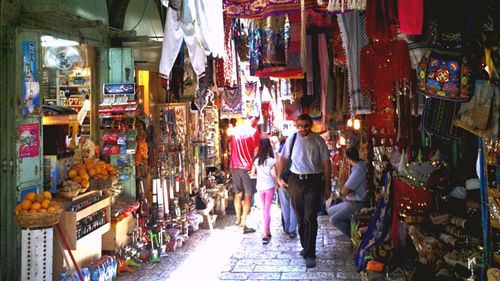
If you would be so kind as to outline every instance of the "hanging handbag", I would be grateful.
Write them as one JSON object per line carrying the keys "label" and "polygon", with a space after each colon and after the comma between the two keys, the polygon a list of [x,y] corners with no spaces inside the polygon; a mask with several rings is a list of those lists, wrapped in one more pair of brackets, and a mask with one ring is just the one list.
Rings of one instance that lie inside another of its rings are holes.
{"label": "hanging handbag", "polygon": [[421,94],[431,97],[459,102],[466,102],[471,98],[474,88],[472,73],[476,66],[471,63],[471,59],[463,50],[462,33],[442,33],[436,41],[432,43],[429,49],[422,58],[417,68],[417,91]]}
{"label": "hanging handbag", "polygon": [[288,182],[288,180],[291,173],[290,168],[292,164],[292,160],[291,158],[295,141],[297,133],[294,133],[292,140],[290,151],[288,164],[287,165],[283,171],[281,177],[287,184]]}

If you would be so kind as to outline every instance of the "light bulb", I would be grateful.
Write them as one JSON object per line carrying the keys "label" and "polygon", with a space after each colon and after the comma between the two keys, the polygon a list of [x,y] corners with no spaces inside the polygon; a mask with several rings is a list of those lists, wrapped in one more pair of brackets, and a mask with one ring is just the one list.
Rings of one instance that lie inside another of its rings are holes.
{"label": "light bulb", "polygon": [[347,125],[348,127],[352,127],[353,125],[353,121],[351,117],[349,120],[348,118]]}
{"label": "light bulb", "polygon": [[339,144],[342,145],[346,145],[346,140],[342,135],[339,140]]}
{"label": "light bulb", "polygon": [[353,127],[355,130],[359,130],[361,126],[361,122],[360,121],[362,120],[358,119],[354,119]]}

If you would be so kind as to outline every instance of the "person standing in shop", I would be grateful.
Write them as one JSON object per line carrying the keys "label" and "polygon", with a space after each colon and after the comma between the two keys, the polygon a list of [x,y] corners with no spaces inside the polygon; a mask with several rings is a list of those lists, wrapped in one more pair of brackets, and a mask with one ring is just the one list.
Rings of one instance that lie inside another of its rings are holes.
{"label": "person standing in shop", "polygon": [[230,169],[234,191],[234,205],[236,216],[236,223],[243,228],[243,233],[248,233],[255,232],[255,229],[248,227],[246,223],[247,217],[251,209],[253,195],[256,191],[251,182],[250,173],[252,166],[255,153],[259,145],[260,137],[260,132],[256,129],[259,117],[255,116],[249,116],[244,123],[235,125],[235,127],[228,130],[228,136],[230,144]]}
{"label": "person standing in shop", "polygon": [[366,168],[364,162],[360,159],[358,149],[355,147],[349,147],[345,153],[347,160],[352,167],[351,172],[347,180],[340,190],[340,193],[343,198],[343,202],[330,207],[328,213],[330,217],[330,221],[336,228],[340,230],[343,234],[335,238],[341,240],[350,240],[351,234],[350,230],[351,226],[350,220],[352,215],[363,207],[367,198],[366,182],[367,174]]}
{"label": "person standing in shop", "polygon": [[[306,114],[301,114],[296,121],[296,127],[298,131],[295,138],[292,136],[288,138],[283,148],[281,156],[276,169],[277,173],[276,178],[279,185],[287,190],[291,198],[292,205],[295,210],[297,218],[300,240],[303,249],[300,253],[305,259],[305,263],[306,267],[311,268],[316,266],[316,240],[318,228],[317,215],[320,210],[321,204],[322,193],[324,193],[324,198],[329,198],[330,194],[330,164],[328,148],[323,138],[319,135],[311,131],[313,122],[310,116]],[[288,185],[281,177],[284,169],[287,165],[288,161],[291,161],[290,169],[291,173],[288,179]],[[293,150],[290,154],[293,139]]]}
{"label": "person standing in shop", "polygon": [[257,192],[260,194],[264,221],[264,232],[262,238],[262,244],[268,244],[271,238],[270,227],[270,213],[271,205],[274,195],[276,185],[275,178],[275,168],[276,160],[274,157],[274,152],[269,138],[265,138],[260,140],[259,148],[252,167],[251,176],[255,176],[257,180],[256,185]]}

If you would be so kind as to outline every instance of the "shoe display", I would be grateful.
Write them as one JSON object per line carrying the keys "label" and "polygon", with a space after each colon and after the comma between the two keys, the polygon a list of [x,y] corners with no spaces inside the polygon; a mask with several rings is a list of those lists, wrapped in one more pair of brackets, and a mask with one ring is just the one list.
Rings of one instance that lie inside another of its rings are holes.
{"label": "shoe display", "polygon": [[316,266],[316,262],[315,258],[309,257],[308,256],[305,260],[305,264],[307,268],[312,268]]}
{"label": "shoe display", "polygon": [[297,237],[297,236],[296,232],[292,232],[288,234],[289,238],[293,239]]}
{"label": "shoe display", "polygon": [[252,228],[245,226],[243,229],[243,233],[246,234],[255,232],[256,230]]}

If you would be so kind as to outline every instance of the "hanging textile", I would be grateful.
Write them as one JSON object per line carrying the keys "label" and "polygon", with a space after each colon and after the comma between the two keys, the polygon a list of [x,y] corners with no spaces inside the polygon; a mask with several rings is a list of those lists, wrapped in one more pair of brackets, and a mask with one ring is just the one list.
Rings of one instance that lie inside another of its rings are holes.
{"label": "hanging textile", "polygon": [[414,75],[411,69],[408,48],[406,42],[402,40],[396,40],[389,42],[372,42],[361,50],[361,69],[360,73],[361,79],[361,88],[364,95],[372,100],[373,112],[367,119],[368,128],[377,130],[380,138],[389,138],[396,142],[396,137],[395,110],[393,101],[396,84],[403,79],[410,80]]}
{"label": "hanging textile", "polygon": [[[340,31],[339,26],[338,20],[334,20],[332,24],[332,46],[333,50],[334,62],[333,60],[334,65],[338,65],[345,66],[346,64],[346,52],[342,44],[342,40]],[[337,17],[336,15],[335,18]]]}
{"label": "hanging textile", "polygon": [[239,88],[227,88],[222,91],[222,99],[221,114],[220,118],[224,119],[227,118],[236,118],[242,116],[242,99],[241,92]]}
{"label": "hanging textile", "polygon": [[458,137],[456,128],[453,125],[453,121],[455,118],[460,107],[460,103],[456,102],[432,98],[427,98],[425,101],[424,111],[422,117],[422,124],[424,131],[434,136],[446,139],[450,139]]}
{"label": "hanging textile", "polygon": [[367,230],[355,254],[354,260],[357,271],[360,272],[365,270],[367,262],[370,260],[367,256],[369,256],[371,248],[375,246],[383,243],[390,229],[393,204],[393,189],[391,186],[391,176],[389,171],[383,177],[383,186],[385,187],[377,203],[376,209],[373,215]]}
{"label": "hanging textile", "polygon": [[[301,7],[301,0],[262,0],[258,1],[252,0],[223,0],[224,8],[225,13],[230,17],[238,18],[259,19],[272,15],[276,15],[289,12],[300,11]],[[305,8],[310,9],[316,9],[326,11],[326,7],[320,7],[315,0],[303,0],[305,3]]]}
{"label": "hanging textile", "polygon": [[499,98],[500,92],[500,88],[496,86],[488,81],[480,80],[476,80],[475,91],[473,97],[468,103],[461,103],[457,118],[453,122],[454,125],[462,128],[470,132],[483,137],[487,137],[495,128],[498,123],[498,118],[495,119],[495,115],[498,115],[499,108],[496,106],[496,102]]}
{"label": "hanging textile", "polygon": [[367,0],[352,0],[348,1],[342,0],[329,0],[327,1],[327,5],[325,0],[316,0],[318,1],[318,5],[323,6],[326,4],[328,12],[342,12],[352,10],[363,10],[365,9]]}
{"label": "hanging textile", "polygon": [[397,13],[396,0],[367,0],[366,11],[365,10],[366,22],[366,34],[371,41],[381,42],[379,41],[388,42],[396,36],[397,26]]}
{"label": "hanging textile", "polygon": [[405,34],[412,35],[420,35],[422,34],[424,14],[424,0],[398,0],[397,4],[398,8],[398,16],[400,28],[400,32]]}
{"label": "hanging textile", "polygon": [[350,97],[350,111],[356,114],[364,114],[371,113],[371,105],[369,100],[362,95],[360,87],[360,75],[359,71],[360,59],[360,51],[368,42],[365,32],[365,20],[363,15],[358,11],[352,11],[337,16],[343,45],[346,52],[348,76],[348,89]]}
{"label": "hanging textile", "polygon": [[[171,9],[173,8],[168,8],[166,22],[164,32],[164,41],[163,41],[159,72],[162,77],[169,77],[170,73],[184,41],[188,49],[189,57],[196,75],[199,76],[205,71],[206,58],[205,51],[198,42],[193,24],[190,22],[186,23],[176,10]],[[184,7],[185,11],[188,7]]]}
{"label": "hanging textile", "polygon": [[224,31],[223,10],[222,1],[204,0],[195,0],[196,24],[196,34],[198,39],[205,51],[205,55],[211,55],[214,57],[223,57],[224,51]]}

